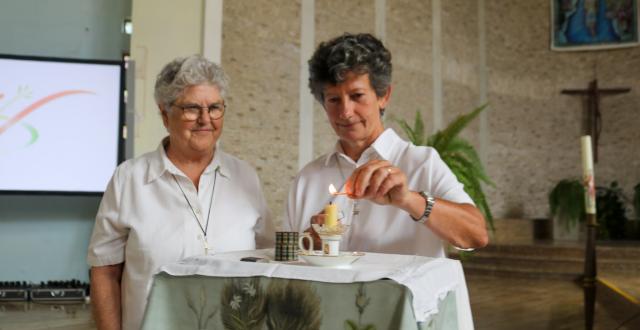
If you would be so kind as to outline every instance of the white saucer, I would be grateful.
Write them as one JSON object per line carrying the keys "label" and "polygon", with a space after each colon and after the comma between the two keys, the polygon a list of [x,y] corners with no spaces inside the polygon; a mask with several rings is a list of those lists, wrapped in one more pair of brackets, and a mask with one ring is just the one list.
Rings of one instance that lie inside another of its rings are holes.
{"label": "white saucer", "polygon": [[314,255],[306,254],[302,253],[298,256],[307,263],[314,266],[324,267],[328,267],[343,268],[348,267],[359,258],[365,254],[361,252],[340,252],[340,256]]}

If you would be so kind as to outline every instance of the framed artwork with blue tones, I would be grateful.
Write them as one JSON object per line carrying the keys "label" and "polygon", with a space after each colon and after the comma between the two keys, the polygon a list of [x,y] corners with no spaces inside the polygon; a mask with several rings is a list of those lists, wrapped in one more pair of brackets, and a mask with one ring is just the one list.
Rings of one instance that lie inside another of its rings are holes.
{"label": "framed artwork with blue tones", "polygon": [[640,42],[638,32],[638,21],[639,13],[637,0],[551,0],[551,49],[558,51],[569,51],[582,50],[605,49],[637,46]]}

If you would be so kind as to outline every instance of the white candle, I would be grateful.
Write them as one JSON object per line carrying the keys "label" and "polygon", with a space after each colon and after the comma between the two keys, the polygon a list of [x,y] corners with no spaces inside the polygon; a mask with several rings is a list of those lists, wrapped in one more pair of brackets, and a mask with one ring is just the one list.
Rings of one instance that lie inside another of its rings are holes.
{"label": "white candle", "polygon": [[596,214],[595,193],[595,185],[593,164],[592,149],[591,138],[589,135],[581,136],[582,165],[583,169],[583,182],[585,186],[585,208],[587,214]]}
{"label": "white candle", "polygon": [[326,205],[324,210],[325,214],[324,225],[328,228],[332,228],[336,226],[337,224],[337,205],[331,203],[327,205]]}

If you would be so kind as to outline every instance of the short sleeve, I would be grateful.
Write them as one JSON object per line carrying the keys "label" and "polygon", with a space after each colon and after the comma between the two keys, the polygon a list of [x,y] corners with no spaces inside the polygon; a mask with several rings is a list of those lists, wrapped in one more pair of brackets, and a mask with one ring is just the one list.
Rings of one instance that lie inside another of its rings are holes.
{"label": "short sleeve", "polygon": [[125,256],[125,247],[129,230],[123,221],[120,216],[120,203],[122,191],[121,176],[122,169],[120,166],[115,172],[109,183],[101,201],[99,209],[96,217],[93,231],[88,250],[87,261],[90,266],[102,266],[118,264],[124,262]]}
{"label": "short sleeve", "polygon": [[280,226],[282,231],[300,231],[300,226],[297,222],[298,217],[296,213],[298,206],[297,193],[299,181],[300,179],[298,174],[294,180],[290,187],[288,195],[287,202],[285,206],[284,218]]}
{"label": "short sleeve", "polygon": [[255,182],[256,201],[260,217],[258,218],[254,229],[255,233],[255,243],[257,249],[274,247],[274,231],[275,231],[272,217],[264,196],[258,175],[253,169],[250,169],[254,172]]}
{"label": "short sleeve", "polygon": [[266,204],[266,202],[261,190],[258,190],[259,197],[261,206],[260,207],[260,217],[257,221],[255,229],[256,241],[256,248],[260,249],[265,248],[269,248],[274,246],[274,231],[275,231],[272,219],[271,214]]}
{"label": "short sleeve", "polygon": [[431,152],[429,173],[431,185],[430,186],[429,192],[436,197],[449,201],[457,203],[463,203],[475,205],[470,197],[464,190],[464,185],[460,183],[455,175],[442,159],[436,150],[432,148]]}

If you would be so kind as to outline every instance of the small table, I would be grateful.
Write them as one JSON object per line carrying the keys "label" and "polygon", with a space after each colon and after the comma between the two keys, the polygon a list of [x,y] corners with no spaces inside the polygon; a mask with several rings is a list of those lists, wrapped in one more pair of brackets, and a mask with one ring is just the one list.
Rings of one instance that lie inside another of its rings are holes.
{"label": "small table", "polygon": [[247,329],[473,329],[473,325],[467,289],[460,261],[443,258],[368,253],[346,268],[329,268],[310,266],[301,261],[285,263],[256,263],[239,261],[242,257],[252,256],[273,259],[273,250],[262,250],[233,252],[185,259],[181,262],[163,267],[155,276],[144,319],[142,329]]}

